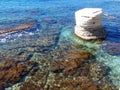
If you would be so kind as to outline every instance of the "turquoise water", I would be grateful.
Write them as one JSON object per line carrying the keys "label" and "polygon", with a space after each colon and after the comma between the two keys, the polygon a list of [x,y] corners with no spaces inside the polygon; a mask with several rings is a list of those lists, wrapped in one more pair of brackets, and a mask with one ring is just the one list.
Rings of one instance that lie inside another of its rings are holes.
{"label": "turquoise water", "polygon": [[[65,52],[65,53],[71,49],[71,44],[75,43],[79,45],[83,45],[85,50],[91,51],[96,57],[96,61],[97,60],[104,63],[111,68],[111,71],[109,76],[117,87],[120,88],[120,46],[120,9],[119,11],[120,5],[120,1],[118,0],[91,0],[93,1],[87,0],[82,1],[78,0],[27,0],[1,0],[0,3],[0,30],[5,28],[14,26],[15,25],[19,25],[23,23],[29,22],[29,20],[33,20],[36,21],[36,25],[28,30],[5,34],[0,35],[0,54],[7,58],[23,58],[23,56],[27,56],[32,55],[37,57],[34,58],[41,58],[45,59],[46,58],[48,53],[51,52],[53,53],[57,51],[56,47],[59,46],[62,48],[61,51]],[[104,14],[108,16],[103,16],[103,26],[107,31],[108,34],[106,40],[105,40],[100,44],[93,43],[82,40],[79,39],[75,37],[73,33],[75,24],[74,13],[77,10],[86,7],[94,7],[103,8]],[[53,20],[57,23],[52,23],[52,24],[45,21],[46,17]],[[24,52],[24,55],[20,57],[20,52]],[[58,59],[63,59],[60,57],[58,57]],[[94,48],[95,52],[94,50],[90,48]],[[45,48],[48,47],[50,48]]]}

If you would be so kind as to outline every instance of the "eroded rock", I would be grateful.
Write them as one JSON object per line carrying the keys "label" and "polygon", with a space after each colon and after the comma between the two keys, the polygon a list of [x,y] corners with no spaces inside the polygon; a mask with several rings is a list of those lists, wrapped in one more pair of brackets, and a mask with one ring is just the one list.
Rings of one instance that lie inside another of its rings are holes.
{"label": "eroded rock", "polygon": [[37,64],[37,63],[30,61],[24,62],[26,61],[17,61],[9,60],[7,61],[6,61],[2,64],[0,66],[0,89],[4,89],[6,87],[11,86],[11,85],[16,83],[20,81],[24,76],[31,72],[31,73],[34,72],[35,69],[34,68]]}
{"label": "eroded rock", "polygon": [[85,62],[89,59],[92,59],[94,57],[88,52],[72,52],[67,56],[71,59],[70,60],[56,61],[53,62],[53,64],[52,71],[55,72],[63,71],[64,72],[70,71],[80,66],[81,65],[83,65],[81,64]]}
{"label": "eroded rock", "polygon": [[120,47],[119,49],[120,43],[117,43],[113,42],[111,43],[105,43],[107,44],[103,46],[103,49],[110,54],[115,55],[120,55]]}
{"label": "eroded rock", "polygon": [[82,52],[76,51],[72,51],[68,53],[67,53],[66,57],[69,57],[68,60],[57,60],[51,61],[53,62],[48,64],[47,65],[48,61],[41,61],[41,65],[45,65],[46,66],[42,66],[40,70],[38,70],[36,74],[31,78],[27,80],[21,85],[20,90],[24,90],[28,89],[30,90],[34,89],[41,90],[116,90],[113,84],[110,83],[109,79],[106,78],[107,73],[109,68],[108,68],[101,63],[93,61],[94,57],[91,53],[90,53],[86,51],[80,51]]}
{"label": "eroded rock", "polygon": [[29,28],[30,28],[35,25],[35,21],[29,21],[29,22],[19,25],[18,25],[11,27],[0,30],[0,34],[3,34],[17,31],[25,30]]}
{"label": "eroded rock", "polygon": [[75,12],[75,16],[76,22],[75,31],[74,31],[77,36],[82,38],[83,39],[87,40],[96,39],[101,39],[106,37],[106,32],[102,27],[102,9],[100,8],[86,8],[79,10]]}
{"label": "eroded rock", "polygon": [[49,18],[45,18],[41,21],[48,23],[49,24],[53,24],[57,23],[57,21],[53,19]]}

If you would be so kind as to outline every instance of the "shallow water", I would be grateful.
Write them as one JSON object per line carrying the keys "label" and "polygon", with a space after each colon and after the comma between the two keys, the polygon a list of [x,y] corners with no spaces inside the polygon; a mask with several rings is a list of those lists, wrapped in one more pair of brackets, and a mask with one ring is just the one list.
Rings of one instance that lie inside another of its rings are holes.
{"label": "shallow water", "polygon": [[[29,20],[35,20],[36,24],[31,28],[22,31],[5,34],[0,35],[0,53],[2,57],[9,58],[23,58],[27,60],[32,59],[36,59],[36,60],[40,58],[44,59],[48,59],[47,55],[50,53],[51,54],[58,52],[66,53],[73,49],[72,47],[73,44],[82,45],[83,45],[82,49],[85,50],[89,51],[95,55],[97,61],[102,62],[108,66],[109,66],[111,70],[109,76],[117,87],[120,88],[120,46],[120,18],[120,14],[119,10],[120,6],[120,1],[116,0],[100,0],[102,1],[94,0],[91,1],[87,0],[83,1],[77,0],[35,0],[37,1],[30,0],[29,2],[26,0],[18,0],[20,1],[12,0],[1,0],[0,3],[0,30],[5,28],[12,27],[16,25],[20,25],[23,23],[29,22]],[[106,39],[100,44],[85,41],[77,38],[74,34],[74,24],[75,26],[74,12],[77,10],[86,7],[96,7],[103,8],[104,14],[108,15],[103,17],[103,26],[107,31],[108,34]],[[61,60],[64,58],[62,57],[57,57],[56,55],[55,59]],[[59,47],[62,49],[57,49]],[[78,49],[79,48],[74,48],[74,49]]]}

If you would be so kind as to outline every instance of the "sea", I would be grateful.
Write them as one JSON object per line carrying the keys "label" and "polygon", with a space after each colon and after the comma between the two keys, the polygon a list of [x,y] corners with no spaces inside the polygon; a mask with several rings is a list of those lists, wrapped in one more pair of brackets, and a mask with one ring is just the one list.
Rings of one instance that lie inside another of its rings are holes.
{"label": "sea", "polygon": [[[2,63],[3,59],[1,58],[22,58],[23,60],[23,55],[26,60],[33,58],[37,60],[40,58],[47,59],[47,53],[51,53],[50,54],[58,52],[64,52],[66,53],[71,50],[71,47],[73,44],[82,45],[84,49],[92,52],[95,56],[97,61],[104,63],[104,64],[110,68],[109,76],[111,79],[114,85],[118,88],[120,88],[120,0],[0,0],[0,30],[6,30],[6,28],[11,28],[15,26],[25,24],[23,23],[28,23],[32,21],[36,23],[35,24],[34,26],[25,30],[24,30],[2,34],[0,36],[0,63]],[[75,11],[76,11],[83,8],[102,8],[103,10],[103,16],[102,20],[103,24],[103,28],[107,31],[107,35],[106,39],[101,42],[102,43],[90,42],[78,38],[74,36],[75,17]],[[58,61],[59,60],[63,59],[63,57],[57,57]],[[58,45],[62,49],[58,50]]]}

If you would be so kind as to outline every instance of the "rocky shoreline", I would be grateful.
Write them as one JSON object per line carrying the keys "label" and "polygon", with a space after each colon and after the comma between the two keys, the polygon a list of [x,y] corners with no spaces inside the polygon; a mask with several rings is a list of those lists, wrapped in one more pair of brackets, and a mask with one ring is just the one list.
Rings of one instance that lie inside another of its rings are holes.
{"label": "rocky shoreline", "polygon": [[[37,34],[31,38],[26,36],[25,40],[20,38],[15,42],[11,43],[7,43],[5,44],[9,44],[9,48],[4,46],[4,50],[0,52],[0,71],[1,69],[0,76],[0,89],[3,90],[7,89],[10,90],[117,90],[111,80],[108,76],[109,74],[110,68],[103,64],[104,63],[97,62],[94,54],[88,50],[88,51],[83,48],[86,47],[75,43],[72,43],[66,40],[65,37],[61,37],[61,27],[58,28],[55,21],[51,19],[46,19],[42,21],[45,23],[45,24],[41,24],[41,28],[43,28],[38,32],[36,31]],[[46,22],[48,24],[46,27]]]}

